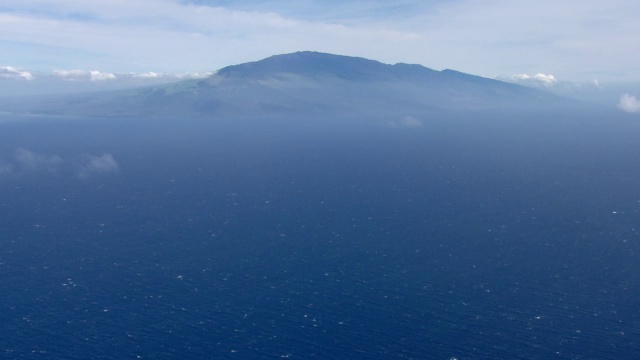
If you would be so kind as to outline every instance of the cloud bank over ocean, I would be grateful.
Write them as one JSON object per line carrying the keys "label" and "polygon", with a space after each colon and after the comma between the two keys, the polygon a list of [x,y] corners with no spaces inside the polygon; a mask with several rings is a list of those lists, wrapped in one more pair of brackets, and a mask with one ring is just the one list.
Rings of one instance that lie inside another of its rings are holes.
{"label": "cloud bank over ocean", "polygon": [[0,80],[4,79],[25,80],[27,81],[32,80],[35,78],[33,74],[28,71],[11,66],[0,66]]}
{"label": "cloud bank over ocean", "polygon": [[78,178],[85,180],[94,177],[117,173],[120,169],[119,165],[111,153],[104,153],[100,155],[83,154],[79,160],[72,158],[64,158],[55,154],[46,154],[37,152],[23,147],[20,147],[13,150],[12,154],[0,155],[0,177],[16,177],[45,175],[50,176],[64,176],[70,172],[74,174]]}
{"label": "cloud bank over ocean", "polygon": [[0,96],[5,96],[79,92],[90,91],[113,90],[136,87],[148,86],[167,83],[188,79],[199,79],[208,77],[215,73],[214,71],[194,72],[181,72],[175,73],[148,71],[144,72],[114,73],[97,70],[91,70],[73,69],[69,70],[61,69],[56,69],[48,72],[36,71],[9,66],[0,66]]}

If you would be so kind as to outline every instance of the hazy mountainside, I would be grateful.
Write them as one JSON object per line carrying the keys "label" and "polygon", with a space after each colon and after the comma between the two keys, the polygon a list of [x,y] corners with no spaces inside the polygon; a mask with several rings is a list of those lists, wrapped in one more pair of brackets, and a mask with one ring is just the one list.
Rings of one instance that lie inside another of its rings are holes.
{"label": "hazy mountainside", "polygon": [[258,61],[223,68],[209,78],[197,80],[187,80],[165,85],[129,90],[94,93],[70,96],[53,96],[40,98],[35,103],[32,98],[0,102],[0,111],[89,116],[194,116],[217,117],[258,117],[314,115],[354,115],[403,116],[445,110],[503,109],[516,108],[547,108],[567,105],[569,101],[542,91],[450,70],[436,71],[419,65],[401,64],[390,65],[367,59],[312,52],[300,52],[274,56]]}

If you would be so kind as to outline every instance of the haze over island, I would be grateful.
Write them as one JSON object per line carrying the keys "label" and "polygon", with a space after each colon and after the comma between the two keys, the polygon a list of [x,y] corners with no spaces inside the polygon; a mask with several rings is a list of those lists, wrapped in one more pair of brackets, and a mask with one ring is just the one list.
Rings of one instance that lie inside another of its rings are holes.
{"label": "haze over island", "polygon": [[205,77],[226,66],[254,61],[274,55],[309,50],[374,59],[388,64],[403,63],[419,64],[436,70],[453,69],[466,73],[542,88],[560,94],[630,109],[640,94],[640,71],[636,64],[640,26],[636,14],[640,13],[640,3],[630,0],[618,0],[609,2],[568,0],[542,4],[530,0],[508,3],[496,0],[481,3],[471,0],[425,2],[406,0],[391,3],[375,0],[352,2],[325,1],[275,2],[204,0],[189,1],[177,0],[91,1],[29,0],[3,5],[0,11],[0,43],[4,52],[0,62],[0,95],[105,90],[156,84],[178,80],[183,77]]}
{"label": "haze over island", "polygon": [[638,0],[515,0],[280,0],[21,0],[0,2],[0,256],[0,354],[11,359],[634,359],[640,354],[640,232],[637,219],[640,212],[640,89]]}
{"label": "haze over island", "polygon": [[0,102],[0,109],[6,112],[51,115],[68,115],[88,117],[134,116],[239,118],[290,117],[303,118],[312,116],[384,118],[402,122],[420,115],[454,111],[503,110],[532,111],[584,107],[575,101],[540,90],[447,69],[439,71],[415,64],[400,63],[392,65],[364,58],[307,51],[276,55],[258,61],[228,66],[205,78],[184,80],[167,84],[115,91],[94,92],[22,99]]}

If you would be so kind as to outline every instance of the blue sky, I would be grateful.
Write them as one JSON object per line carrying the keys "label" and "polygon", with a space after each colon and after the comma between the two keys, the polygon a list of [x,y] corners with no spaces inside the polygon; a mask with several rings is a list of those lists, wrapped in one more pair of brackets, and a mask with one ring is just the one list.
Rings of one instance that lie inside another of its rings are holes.
{"label": "blue sky", "polygon": [[404,62],[420,64],[438,70],[449,68],[488,77],[506,77],[518,74],[547,74],[564,81],[640,81],[640,0],[482,0],[420,1],[408,0],[390,1],[368,0],[345,1],[327,0],[234,1],[226,0],[27,0],[14,1],[0,0],[0,66],[31,71],[90,70],[112,73],[147,72],[183,73],[213,71],[225,66],[259,59],[276,54],[305,50],[310,50],[365,57],[388,63]]}

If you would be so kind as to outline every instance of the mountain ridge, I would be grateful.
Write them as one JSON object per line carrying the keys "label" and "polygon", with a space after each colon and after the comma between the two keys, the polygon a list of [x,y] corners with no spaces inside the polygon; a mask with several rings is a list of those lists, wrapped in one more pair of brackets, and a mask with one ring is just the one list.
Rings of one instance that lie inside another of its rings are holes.
{"label": "mountain ridge", "polygon": [[[289,54],[276,55],[257,61],[228,66],[218,70],[217,75],[229,77],[263,76],[276,73],[284,73],[303,74],[307,76],[322,75],[332,75],[341,79],[358,81],[376,79],[389,79],[401,75],[400,69],[419,69],[422,76],[427,73],[432,74],[438,72],[421,65],[400,63],[390,65],[374,60],[364,58],[309,51],[302,51]],[[414,75],[418,72],[414,71]]]}
{"label": "mountain ridge", "polygon": [[[317,115],[322,116],[396,116],[437,111],[469,111],[486,109],[543,108],[562,106],[567,100],[542,91],[448,69],[438,71],[416,64],[399,63],[391,65],[364,58],[307,51],[276,55],[261,60],[223,67],[207,79],[189,80],[144,88],[51,98],[22,108],[22,112],[42,114],[93,116],[180,116],[211,117],[260,117]],[[12,111],[11,106],[0,104],[0,111]]]}

